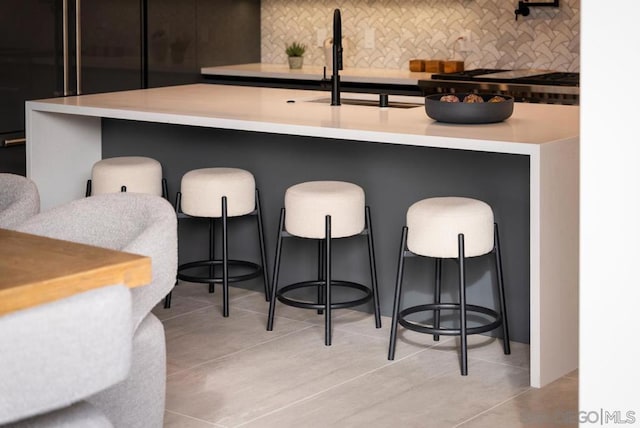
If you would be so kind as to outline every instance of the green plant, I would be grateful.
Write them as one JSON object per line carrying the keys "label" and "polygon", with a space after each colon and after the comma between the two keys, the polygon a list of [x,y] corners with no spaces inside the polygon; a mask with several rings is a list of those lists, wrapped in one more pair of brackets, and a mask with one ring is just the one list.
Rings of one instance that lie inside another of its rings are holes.
{"label": "green plant", "polygon": [[285,51],[288,57],[302,57],[304,54],[306,50],[306,45],[294,41],[294,42],[287,46]]}

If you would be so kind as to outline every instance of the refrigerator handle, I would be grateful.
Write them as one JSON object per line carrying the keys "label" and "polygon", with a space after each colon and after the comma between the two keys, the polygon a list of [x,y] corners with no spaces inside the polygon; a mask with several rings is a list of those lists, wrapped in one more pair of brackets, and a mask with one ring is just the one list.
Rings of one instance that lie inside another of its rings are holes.
{"label": "refrigerator handle", "polygon": [[75,5],[75,9],[76,17],[75,15],[76,45],[76,95],[82,95],[81,68],[81,57],[82,59],[81,50],[82,45],[81,30],[81,0],[76,0]]}
{"label": "refrigerator handle", "polygon": [[69,43],[68,20],[68,0],[63,0],[62,20],[63,48],[63,95],[68,97],[69,93],[69,48],[68,41]]}

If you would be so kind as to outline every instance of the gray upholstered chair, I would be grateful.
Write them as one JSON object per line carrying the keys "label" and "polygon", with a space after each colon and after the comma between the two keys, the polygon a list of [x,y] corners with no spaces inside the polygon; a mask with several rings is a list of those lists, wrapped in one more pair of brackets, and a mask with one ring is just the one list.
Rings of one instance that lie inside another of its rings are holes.
{"label": "gray upholstered chair", "polygon": [[9,229],[14,227],[21,223],[30,217],[38,213],[40,208],[40,200],[38,190],[34,182],[27,178],[19,175],[4,173],[0,173],[0,228],[5,228]]}
{"label": "gray upholstered chair", "polygon": [[46,304],[10,313],[0,317],[0,406],[0,425],[15,427],[112,427],[108,417],[85,399],[124,380],[129,373],[132,351],[132,331],[131,293],[124,285],[112,285],[85,292]]}
{"label": "gray upholstered chair", "polygon": [[88,401],[103,411],[116,427],[134,428],[139,427],[150,428],[163,426],[166,374],[166,357],[164,328],[158,319],[149,311],[173,289],[177,267],[177,223],[175,211],[169,202],[158,196],[126,192],[99,195],[74,201],[35,216],[20,226],[18,230],[30,233],[149,256],[152,260],[152,284],[131,289],[133,322],[133,356],[131,372],[125,381],[92,397]]}

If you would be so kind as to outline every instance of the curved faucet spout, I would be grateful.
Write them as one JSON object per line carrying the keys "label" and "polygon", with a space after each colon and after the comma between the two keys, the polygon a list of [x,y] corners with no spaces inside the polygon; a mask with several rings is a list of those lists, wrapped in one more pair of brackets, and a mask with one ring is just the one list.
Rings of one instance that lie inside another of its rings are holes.
{"label": "curved faucet spout", "polygon": [[331,104],[333,106],[338,106],[341,104],[340,99],[340,81],[339,70],[343,69],[343,60],[342,33],[341,16],[340,9],[335,9],[333,17],[333,34],[332,57],[332,81]]}

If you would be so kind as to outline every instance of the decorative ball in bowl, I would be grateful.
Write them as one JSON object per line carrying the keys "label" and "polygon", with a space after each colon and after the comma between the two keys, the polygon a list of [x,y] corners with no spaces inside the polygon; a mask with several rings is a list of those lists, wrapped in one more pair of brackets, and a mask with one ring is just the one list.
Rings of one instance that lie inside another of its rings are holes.
{"label": "decorative ball in bowl", "polygon": [[512,115],[513,111],[514,100],[512,96],[489,94],[458,93],[454,94],[439,94],[429,95],[425,97],[425,110],[428,117],[440,122],[462,124],[477,124],[494,123],[504,121]]}

